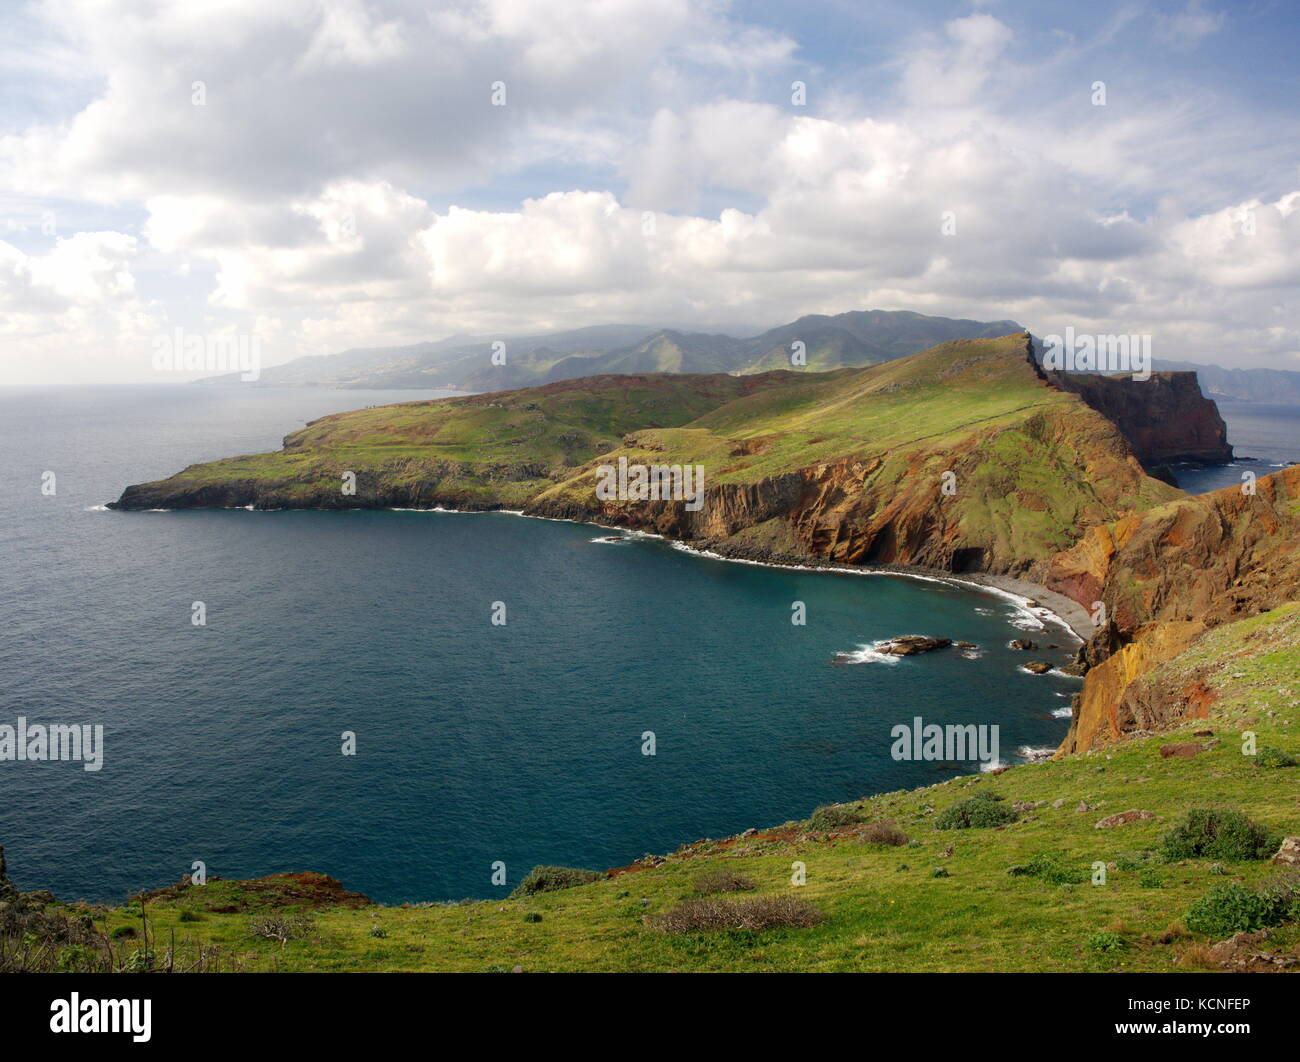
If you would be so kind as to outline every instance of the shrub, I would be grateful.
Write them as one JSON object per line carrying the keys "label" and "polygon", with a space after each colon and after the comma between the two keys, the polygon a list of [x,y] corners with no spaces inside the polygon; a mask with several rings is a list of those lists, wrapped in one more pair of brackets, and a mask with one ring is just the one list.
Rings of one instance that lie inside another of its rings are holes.
{"label": "shrub", "polygon": [[374,926],[368,931],[368,935],[373,938],[383,939],[387,937],[386,930],[380,926]]}
{"label": "shrub", "polygon": [[1001,797],[986,791],[952,805],[935,818],[935,828],[941,829],[989,828],[1007,824],[1016,821],[1018,813],[1000,803]]}
{"label": "shrub", "polygon": [[543,919],[541,913],[529,911],[525,913],[521,919],[526,923],[533,924],[540,923]]}
{"label": "shrub", "polygon": [[1085,943],[1086,947],[1090,950],[1102,953],[1108,953],[1123,950],[1127,945],[1125,940],[1119,933],[1104,930],[1090,934]]}
{"label": "shrub", "polygon": [[1122,853],[1115,857],[1115,862],[1118,869],[1124,871],[1134,871],[1144,869],[1151,860],[1153,853],[1146,851],[1134,853]]}
{"label": "shrub", "polygon": [[1281,842],[1239,811],[1200,808],[1190,810],[1183,823],[1176,826],[1161,839],[1166,860],[1206,857],[1219,860],[1225,859],[1237,861],[1268,858]]}
{"label": "shrub", "polygon": [[1191,931],[1217,937],[1226,937],[1238,932],[1254,931],[1268,925],[1278,924],[1276,913],[1271,909],[1269,901],[1262,896],[1238,884],[1216,885],[1192,905],[1185,919],[1186,926]]}
{"label": "shrub", "polygon": [[1259,894],[1264,900],[1268,908],[1269,917],[1274,920],[1271,924],[1300,921],[1300,871],[1288,870],[1265,884],[1259,890]]}
{"label": "shrub", "polygon": [[115,939],[130,939],[135,937],[137,933],[134,927],[127,925],[115,927],[111,932],[110,936]]}
{"label": "shrub", "polygon": [[257,919],[250,923],[249,930],[256,936],[279,943],[283,946],[291,940],[307,937],[314,931],[315,927],[311,919],[301,915],[285,914],[276,914]]}
{"label": "shrub", "polygon": [[198,922],[202,920],[201,916],[195,912],[190,910],[182,910],[179,915],[179,922],[188,923]]}
{"label": "shrub", "polygon": [[1054,857],[1046,855],[1038,855],[1025,865],[1011,867],[1008,872],[1013,876],[1029,876],[1057,884],[1082,884],[1090,880],[1090,874],[1087,870],[1072,868],[1064,864]]}
{"label": "shrub", "polygon": [[749,879],[733,871],[723,868],[716,868],[701,873],[694,879],[693,884],[697,892],[707,895],[721,893],[752,890],[757,886]]}
{"label": "shrub", "polygon": [[891,821],[885,820],[868,823],[859,835],[860,839],[866,843],[898,847],[909,844],[909,839],[906,833]]}
{"label": "shrub", "polygon": [[1164,880],[1162,876],[1153,870],[1143,871],[1138,880],[1139,885],[1144,888],[1163,888],[1164,884]]}
{"label": "shrub", "polygon": [[756,931],[785,928],[808,928],[819,924],[823,919],[821,912],[806,901],[789,895],[778,895],[741,900],[713,897],[686,900],[663,914],[649,917],[647,921],[652,928],[661,932],[676,934],[711,932],[725,930]]}
{"label": "shrub", "polygon": [[602,879],[606,876],[600,872],[582,869],[552,866],[535,866],[511,894],[512,898],[565,889]]}
{"label": "shrub", "polygon": [[827,805],[816,808],[806,823],[809,830],[828,831],[841,827],[856,824],[862,821],[862,815],[857,809],[844,805]]}
{"label": "shrub", "polygon": [[1282,768],[1293,767],[1297,765],[1297,760],[1293,755],[1283,750],[1268,746],[1257,749],[1256,764],[1261,767],[1274,768]]}

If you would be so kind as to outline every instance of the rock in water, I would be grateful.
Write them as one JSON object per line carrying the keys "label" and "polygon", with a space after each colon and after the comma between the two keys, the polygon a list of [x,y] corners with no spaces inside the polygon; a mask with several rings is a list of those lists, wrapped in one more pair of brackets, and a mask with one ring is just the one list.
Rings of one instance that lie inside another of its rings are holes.
{"label": "rock in water", "polygon": [[1052,670],[1052,664],[1044,661],[1029,661],[1023,666],[1030,672],[1037,675],[1042,675]]}
{"label": "rock in water", "polygon": [[879,647],[879,651],[890,655],[905,656],[913,655],[948,647],[952,645],[952,639],[912,635],[896,637]]}

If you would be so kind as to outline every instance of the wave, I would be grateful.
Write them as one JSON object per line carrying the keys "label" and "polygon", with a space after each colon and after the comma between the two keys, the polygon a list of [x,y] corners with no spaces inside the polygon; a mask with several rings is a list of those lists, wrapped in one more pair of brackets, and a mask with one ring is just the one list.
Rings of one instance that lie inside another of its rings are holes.
{"label": "wave", "polygon": [[1056,751],[1056,747],[1044,747],[1022,746],[1017,749],[1017,754],[1030,763],[1044,762],[1052,757]]}
{"label": "wave", "polygon": [[896,655],[880,651],[881,646],[888,644],[888,640],[881,640],[870,645],[862,644],[854,652],[842,652],[835,655],[833,663],[851,665],[869,663],[882,663],[896,666],[903,658]]}
{"label": "wave", "polygon": [[1055,718],[1070,718],[1073,713],[1072,707],[1066,706],[1058,708],[1052,710],[1051,715]]}

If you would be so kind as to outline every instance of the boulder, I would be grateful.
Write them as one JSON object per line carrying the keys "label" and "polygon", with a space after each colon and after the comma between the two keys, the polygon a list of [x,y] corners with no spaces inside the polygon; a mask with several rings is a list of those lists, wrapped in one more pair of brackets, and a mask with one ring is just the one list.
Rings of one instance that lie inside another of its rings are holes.
{"label": "boulder", "polygon": [[952,646],[952,639],[913,635],[893,638],[883,645],[879,647],[879,651],[890,655],[907,656],[928,652]]}
{"label": "boulder", "polygon": [[1300,866],[1300,837],[1294,836],[1284,838],[1278,851],[1271,859],[1271,863],[1295,866]]}
{"label": "boulder", "polygon": [[1044,661],[1030,661],[1023,666],[1030,672],[1036,675],[1042,675],[1052,670],[1052,664]]}
{"label": "boulder", "polygon": [[1155,817],[1153,813],[1147,810],[1134,809],[1108,816],[1097,822],[1094,828],[1103,829],[1125,825],[1136,821],[1153,819]]}
{"label": "boulder", "polygon": [[1159,751],[1162,758],[1176,757],[1181,758],[1191,758],[1205,750],[1198,742],[1180,742],[1161,746]]}
{"label": "boulder", "polygon": [[1029,639],[1014,639],[1009,642],[1009,649],[1025,651],[1036,649],[1035,643]]}

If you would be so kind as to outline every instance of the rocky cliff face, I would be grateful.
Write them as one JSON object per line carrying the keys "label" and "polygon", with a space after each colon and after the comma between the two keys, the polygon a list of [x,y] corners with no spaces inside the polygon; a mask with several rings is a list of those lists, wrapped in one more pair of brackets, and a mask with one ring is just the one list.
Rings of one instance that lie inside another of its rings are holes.
{"label": "rocky cliff face", "polygon": [[1300,597],[1300,468],[1294,467],[1259,480],[1252,491],[1231,487],[1202,496],[1185,497],[1146,512],[1089,529],[1075,546],[1052,559],[1045,575],[1046,584],[1090,609],[1099,601],[1105,606],[1108,621],[1089,647],[1093,666],[1077,699],[1071,731],[1061,750],[1080,751],[1118,738],[1131,729],[1176,721],[1196,698],[1152,698],[1142,679],[1190,645],[1208,629],[1272,609]]}
{"label": "rocky cliff face", "polygon": [[[710,484],[699,512],[689,512],[681,501],[597,503],[588,490],[541,495],[526,507],[528,514],[586,520],[658,533],[731,556],[774,562],[824,562],[855,565],[922,567],[957,573],[994,573],[1038,579],[1059,549],[1075,541],[1085,525],[1106,521],[1127,510],[1177,496],[1177,491],[1146,476],[1117,429],[1095,412],[1074,403],[1050,406],[1010,423],[975,427],[957,437],[886,453],[848,456],[749,484]],[[943,490],[946,474],[951,474],[951,494]]]}
{"label": "rocky cliff face", "polygon": [[1108,376],[1086,373],[1051,372],[1046,374],[1053,386],[1078,395],[1090,406],[1115,424],[1125,435],[1139,459],[1147,467],[1183,460],[1212,463],[1232,460],[1233,452],[1227,441],[1226,426],[1214,402],[1202,395],[1195,372],[1156,372],[1148,380],[1134,380],[1130,375]]}

